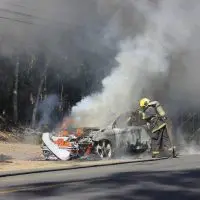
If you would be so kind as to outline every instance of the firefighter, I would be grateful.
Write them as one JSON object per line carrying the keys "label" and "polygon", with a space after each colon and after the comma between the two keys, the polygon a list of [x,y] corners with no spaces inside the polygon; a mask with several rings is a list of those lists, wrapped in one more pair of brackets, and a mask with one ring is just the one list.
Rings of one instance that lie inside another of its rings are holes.
{"label": "firefighter", "polygon": [[175,154],[175,150],[173,144],[172,131],[171,133],[172,127],[170,121],[167,117],[165,112],[163,108],[158,101],[151,101],[147,98],[142,98],[139,103],[140,109],[139,111],[142,119],[146,121],[149,133],[150,133],[151,141],[151,149],[152,157],[169,156],[169,157],[173,156],[174,158]]}

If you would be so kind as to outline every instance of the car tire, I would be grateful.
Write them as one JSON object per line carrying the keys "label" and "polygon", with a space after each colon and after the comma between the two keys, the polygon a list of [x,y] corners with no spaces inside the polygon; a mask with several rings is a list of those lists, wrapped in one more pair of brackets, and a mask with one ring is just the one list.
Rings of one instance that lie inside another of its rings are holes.
{"label": "car tire", "polygon": [[100,158],[105,160],[110,159],[113,157],[113,151],[112,146],[110,141],[106,140],[102,140],[98,142],[96,148],[96,152],[100,157]]}

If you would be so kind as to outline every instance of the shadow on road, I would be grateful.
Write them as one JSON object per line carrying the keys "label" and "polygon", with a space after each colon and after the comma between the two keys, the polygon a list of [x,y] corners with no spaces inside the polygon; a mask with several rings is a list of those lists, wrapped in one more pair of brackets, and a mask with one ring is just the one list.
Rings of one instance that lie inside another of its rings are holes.
{"label": "shadow on road", "polygon": [[30,189],[25,192],[19,192],[15,194],[15,199],[21,199],[19,200],[30,199],[35,199],[44,198],[49,199],[51,196],[51,199],[64,199],[68,200],[73,199],[104,200],[108,199],[113,200],[127,200],[131,199],[138,200],[151,200],[155,199],[164,200],[186,200],[190,199],[199,200],[200,198],[200,170],[192,170],[194,171],[158,172],[137,172],[117,173],[112,175],[105,178],[98,178],[86,180],[78,180],[71,182],[62,182],[63,186],[59,185],[55,186],[55,183],[48,183],[48,185],[53,187],[47,188],[42,188],[42,186],[47,185],[47,183],[43,184],[28,185],[28,187],[39,187],[39,189],[34,190]]}

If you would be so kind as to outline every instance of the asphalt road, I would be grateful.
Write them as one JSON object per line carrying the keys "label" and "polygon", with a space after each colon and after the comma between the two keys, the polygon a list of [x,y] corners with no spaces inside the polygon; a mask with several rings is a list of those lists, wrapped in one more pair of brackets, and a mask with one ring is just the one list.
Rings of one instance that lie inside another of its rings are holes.
{"label": "asphalt road", "polygon": [[200,199],[200,155],[194,155],[190,156],[186,156],[174,159],[147,162],[145,163],[139,163],[101,167],[70,170],[55,172],[49,172],[37,174],[16,176],[4,178],[0,178],[0,200],[24,200],[43,199],[55,200],[59,199],[72,200],[104,200],[108,199],[113,200],[127,200],[131,199],[138,200],[150,200],[154,199],[171,200],[181,200],[192,199],[196,200]]}

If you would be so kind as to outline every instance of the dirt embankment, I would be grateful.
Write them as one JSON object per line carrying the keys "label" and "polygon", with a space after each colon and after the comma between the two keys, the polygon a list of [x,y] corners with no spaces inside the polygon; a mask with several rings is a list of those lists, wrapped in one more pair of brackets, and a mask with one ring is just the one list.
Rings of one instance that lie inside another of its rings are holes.
{"label": "dirt embankment", "polygon": [[15,135],[9,132],[1,132],[0,130],[0,142],[19,142],[23,139],[18,136],[15,136]]}
{"label": "dirt embankment", "polygon": [[0,132],[0,162],[8,160],[12,161],[15,160],[26,160],[41,159],[41,153],[40,146],[38,145],[36,145],[24,143],[24,139],[21,137],[8,132]]}
{"label": "dirt embankment", "polygon": [[0,154],[2,154],[6,156],[9,156],[11,159],[8,160],[27,160],[31,161],[36,160],[41,160],[43,158],[41,154],[41,150],[39,145],[35,145],[19,143],[6,143],[0,142]]}

